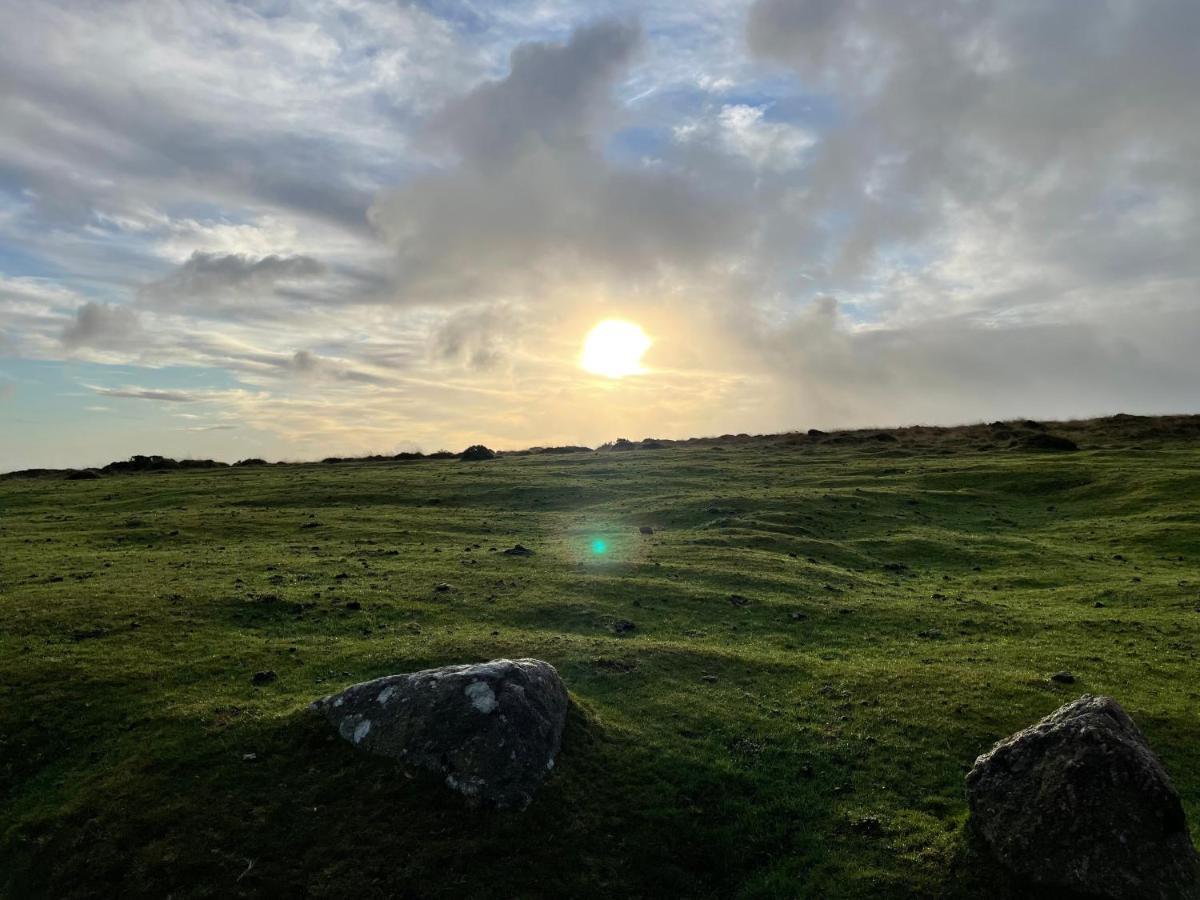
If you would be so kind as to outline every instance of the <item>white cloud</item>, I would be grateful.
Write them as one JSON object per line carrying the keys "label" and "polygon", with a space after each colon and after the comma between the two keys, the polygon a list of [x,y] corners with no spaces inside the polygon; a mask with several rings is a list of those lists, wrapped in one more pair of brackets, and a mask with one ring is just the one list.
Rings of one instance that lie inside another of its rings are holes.
{"label": "white cloud", "polygon": [[699,141],[711,143],[727,154],[745,159],[755,168],[785,171],[796,168],[803,162],[805,154],[816,142],[816,138],[807,130],[785,122],[776,122],[765,119],[765,108],[742,104],[723,105],[713,116],[689,121],[675,126],[673,132],[676,140],[686,143]]}

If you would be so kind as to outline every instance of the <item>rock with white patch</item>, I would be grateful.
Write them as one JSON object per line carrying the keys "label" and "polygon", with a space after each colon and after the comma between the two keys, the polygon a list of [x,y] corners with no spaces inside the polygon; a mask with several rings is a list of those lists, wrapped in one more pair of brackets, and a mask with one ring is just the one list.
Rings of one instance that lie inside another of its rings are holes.
{"label": "rock with white patch", "polygon": [[337,694],[315,701],[310,708],[324,716],[343,738],[360,749],[439,774],[448,786],[470,798],[504,807],[524,808],[553,766],[561,741],[568,704],[567,691],[553,666],[535,659],[498,660],[479,664],[457,665],[385,677],[354,685]]}

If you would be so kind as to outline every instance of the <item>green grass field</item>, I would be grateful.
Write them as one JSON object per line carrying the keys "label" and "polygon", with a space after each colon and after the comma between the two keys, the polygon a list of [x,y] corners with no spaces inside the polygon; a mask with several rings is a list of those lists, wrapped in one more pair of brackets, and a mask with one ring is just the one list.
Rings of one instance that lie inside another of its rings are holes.
{"label": "green grass field", "polygon": [[[979,449],[970,433],[939,443],[901,432],[899,443],[761,440],[646,451],[507,457],[487,462],[436,461],[297,465],[113,476],[87,481],[21,477],[0,481],[0,895],[7,897],[872,897],[1023,897],[966,839],[963,776],[979,752],[1084,692],[1112,694],[1133,715],[1164,762],[1200,838],[1200,441],[1096,440],[1081,432],[1078,454]],[[381,674],[502,657],[535,656],[556,665],[574,700],[557,769],[524,814],[471,809],[439,784],[358,752],[304,712],[309,700]],[[498,552],[518,542],[535,551],[523,559]],[[1069,686],[1047,679],[1061,669],[1077,677]],[[273,684],[251,684],[263,669],[279,674]]]}

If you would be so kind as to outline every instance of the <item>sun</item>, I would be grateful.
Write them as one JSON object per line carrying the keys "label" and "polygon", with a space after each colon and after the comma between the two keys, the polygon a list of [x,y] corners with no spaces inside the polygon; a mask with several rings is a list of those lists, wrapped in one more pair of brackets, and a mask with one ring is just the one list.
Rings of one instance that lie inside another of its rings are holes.
{"label": "sun", "polygon": [[640,359],[653,342],[636,323],[620,320],[606,320],[596,325],[586,336],[580,360],[580,366],[590,373],[615,379],[644,372]]}

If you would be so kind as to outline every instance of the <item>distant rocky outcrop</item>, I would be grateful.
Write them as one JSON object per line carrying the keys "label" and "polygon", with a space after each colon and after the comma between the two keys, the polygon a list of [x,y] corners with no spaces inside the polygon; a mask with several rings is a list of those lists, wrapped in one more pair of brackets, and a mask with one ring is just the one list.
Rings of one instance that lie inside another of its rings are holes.
{"label": "distant rocky outcrop", "polygon": [[495,459],[497,455],[496,452],[481,444],[469,446],[458,457],[464,461],[482,461]]}
{"label": "distant rocky outcrop", "polygon": [[551,769],[559,749],[568,705],[567,691],[553,666],[535,659],[500,659],[483,664],[456,665],[385,677],[356,685],[313,703],[310,708],[324,716],[343,738],[362,750],[440,775],[448,786],[475,801],[485,801],[506,808],[524,808]]}
{"label": "distant rocky outcrop", "polygon": [[1022,443],[1024,448],[1036,450],[1065,452],[1078,451],[1078,445],[1070,439],[1057,435],[1042,432],[1038,432],[1026,438]]}
{"label": "distant rocky outcrop", "polygon": [[126,460],[113,462],[106,465],[99,471],[106,473],[132,473],[153,471],[157,472],[181,469],[203,469],[227,467],[227,463],[206,459],[191,459],[177,460],[159,455],[135,455]]}
{"label": "distant rocky outcrop", "polygon": [[1116,701],[1108,697],[1085,695],[1059,709],[1031,727],[1012,735],[978,758],[966,781],[973,829],[1002,864],[1020,878],[1041,887],[1118,900],[1197,900],[1200,896],[1200,873],[1180,798],[1141,732]]}

